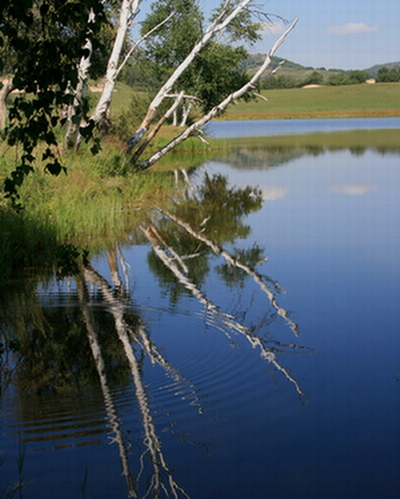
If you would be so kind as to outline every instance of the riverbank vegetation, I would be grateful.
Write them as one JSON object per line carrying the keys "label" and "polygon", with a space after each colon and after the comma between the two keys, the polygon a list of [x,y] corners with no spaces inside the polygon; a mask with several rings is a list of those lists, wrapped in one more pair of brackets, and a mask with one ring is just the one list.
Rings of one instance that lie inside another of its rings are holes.
{"label": "riverbank vegetation", "polygon": [[[191,150],[182,150],[167,157],[157,165],[156,169],[143,172],[132,172],[127,166],[127,160],[113,140],[109,140],[101,152],[94,158],[85,147],[77,154],[72,152],[66,159],[67,172],[55,177],[45,172],[42,164],[37,166],[34,173],[27,178],[20,190],[21,202],[25,209],[18,213],[2,200],[0,207],[0,282],[21,274],[42,272],[52,274],[55,270],[60,274],[72,272],[76,263],[110,248],[117,241],[131,241],[134,230],[141,222],[146,221],[148,212],[155,206],[168,208],[173,201],[176,190],[184,187],[182,169],[189,170],[203,164],[208,160],[226,156],[239,147],[242,154],[257,155],[257,149],[262,150],[262,164],[280,164],[288,154],[319,154],[326,150],[338,150],[347,148],[359,154],[370,148],[386,153],[399,151],[398,130],[360,130],[356,131],[255,138],[241,138],[219,140],[208,138],[209,144],[195,142],[196,146]],[[12,159],[13,151],[5,150],[4,145],[0,150],[0,174],[3,178],[13,166]]]}
{"label": "riverbank vegetation", "polygon": [[[268,69],[273,55],[298,21],[286,22],[285,31],[275,42],[258,70],[251,76],[239,67],[248,54],[243,43],[252,44],[261,39],[265,23],[271,23],[271,14],[261,12],[253,0],[228,0],[216,8],[207,21],[196,0],[165,0],[153,3],[143,19],[138,40],[132,40],[129,35],[134,20],[139,27],[140,0],[122,0],[115,2],[70,1],[66,4],[57,0],[52,3],[42,0],[22,0],[20,8],[16,10],[12,4],[0,7],[0,72],[5,74],[0,93],[0,123],[9,146],[19,145],[22,151],[17,166],[4,182],[5,195],[15,204],[19,197],[19,189],[25,178],[33,171],[38,147],[46,145],[41,157],[49,174],[58,175],[66,169],[59,156],[60,142],[56,130],[63,128],[63,150],[78,151],[83,142],[92,142],[91,152],[99,152],[103,138],[111,128],[110,109],[117,80],[129,60],[142,63],[158,83],[150,91],[151,97],[144,108],[135,109],[140,120],[123,147],[134,169],[141,170],[149,168],[189,138],[197,134],[207,122],[219,115],[233,102],[252,98],[258,82]],[[149,156],[149,145],[171,119],[176,125],[179,119],[182,129],[167,143]],[[90,108],[87,93],[89,78],[97,74],[103,75],[100,96],[94,108]],[[189,124],[190,110],[196,105],[198,114]],[[7,98],[13,91],[18,93],[7,110]],[[101,65],[94,56],[99,52],[104,54]]]}

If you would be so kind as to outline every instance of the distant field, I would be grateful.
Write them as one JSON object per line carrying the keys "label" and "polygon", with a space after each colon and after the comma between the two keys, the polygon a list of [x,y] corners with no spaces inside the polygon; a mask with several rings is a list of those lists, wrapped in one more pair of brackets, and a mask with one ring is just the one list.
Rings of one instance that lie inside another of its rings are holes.
{"label": "distant field", "polygon": [[351,117],[400,116],[400,83],[381,83],[377,84],[348,85],[342,86],[323,86],[315,88],[306,88],[267,90],[262,92],[263,96],[267,98],[268,103],[260,99],[247,103],[241,102],[229,108],[223,119],[268,119],[297,118]]}
{"label": "distant field", "polygon": [[[316,88],[306,88],[266,90],[261,93],[268,99],[268,103],[260,99],[248,103],[242,102],[230,107],[223,119],[267,119],[300,118],[357,117],[400,116],[400,83],[380,83],[376,84],[369,84],[341,86],[324,86]],[[125,85],[118,84],[113,100],[112,111],[115,117],[123,108],[129,104],[130,98],[134,91]]]}

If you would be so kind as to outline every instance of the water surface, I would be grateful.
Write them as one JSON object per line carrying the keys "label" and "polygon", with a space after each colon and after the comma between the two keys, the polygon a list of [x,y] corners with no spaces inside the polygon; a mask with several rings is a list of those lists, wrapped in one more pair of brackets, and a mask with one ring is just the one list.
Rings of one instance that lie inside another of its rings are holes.
{"label": "water surface", "polygon": [[100,255],[76,278],[45,284],[26,283],[4,296],[0,324],[3,337],[19,339],[19,345],[2,354],[1,457],[5,459],[0,469],[3,483],[18,480],[16,461],[25,445],[24,477],[26,497],[55,498],[81,497],[83,486],[87,498],[188,497],[193,499],[398,498],[400,487],[400,347],[398,298],[400,289],[400,151],[381,153],[372,147],[359,151],[355,148],[284,154],[258,147],[232,151],[192,172],[184,193],[168,213],[156,211],[150,223],[131,235],[136,244],[115,244],[106,255]]}
{"label": "water surface", "polygon": [[297,134],[323,132],[330,132],[348,130],[395,129],[400,129],[400,118],[396,117],[390,118],[348,118],[326,119],[298,119],[264,120],[242,120],[239,126],[237,121],[222,120],[214,121],[207,125],[207,131],[215,138],[252,137],[275,136]]}

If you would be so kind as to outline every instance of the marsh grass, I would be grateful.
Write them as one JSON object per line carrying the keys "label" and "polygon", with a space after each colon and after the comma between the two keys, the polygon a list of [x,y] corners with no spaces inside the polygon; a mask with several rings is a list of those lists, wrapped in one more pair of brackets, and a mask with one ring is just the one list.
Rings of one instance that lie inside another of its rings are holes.
{"label": "marsh grass", "polygon": [[[91,255],[108,248],[117,240],[122,242],[130,238],[133,230],[153,206],[171,202],[175,187],[173,170],[195,168],[233,148],[241,147],[287,149],[300,148],[318,152],[322,150],[347,147],[357,152],[371,146],[382,152],[399,149],[398,130],[368,130],[363,131],[310,134],[273,137],[216,140],[211,138],[209,145],[196,138],[191,138],[178,149],[164,158],[151,170],[138,173],[133,171],[129,159],[123,152],[123,144],[113,137],[102,140],[102,151],[94,157],[85,144],[79,152],[64,154],[62,160],[67,172],[55,177],[45,173],[43,164],[37,163],[35,172],[27,178],[20,190],[21,202],[24,208],[21,213],[14,212],[0,195],[0,281],[4,281],[19,272],[36,271],[40,268],[47,273],[59,265],[59,254],[75,254],[84,255],[83,250]],[[0,144],[0,182],[15,168],[19,152]],[[153,150],[167,143],[181,129],[168,126],[162,137],[156,139],[151,146]],[[311,96],[318,89],[293,89]],[[391,92],[391,83],[380,89]],[[326,96],[326,87],[320,91]],[[284,89],[281,95],[288,95]],[[400,89],[400,84],[392,88]],[[346,86],[340,93],[350,88]]]}
{"label": "marsh grass", "polygon": [[[67,172],[55,177],[45,173],[43,165],[39,162],[36,166],[35,172],[27,177],[19,192],[23,210],[17,214],[4,199],[0,203],[0,281],[4,281],[12,275],[21,272],[25,274],[31,270],[43,269],[52,269],[60,263],[60,249],[62,254],[68,253],[72,256],[76,253],[74,248],[94,254],[108,247],[117,240],[122,241],[128,238],[130,231],[147,215],[147,210],[156,203],[170,202],[174,187],[174,175],[170,172],[147,172],[137,173],[129,171],[126,158],[118,149],[118,145],[106,142],[101,153],[97,156],[93,156],[84,147],[80,152],[66,155],[63,159]],[[5,178],[13,166],[13,151],[6,151],[0,162],[0,175]]]}

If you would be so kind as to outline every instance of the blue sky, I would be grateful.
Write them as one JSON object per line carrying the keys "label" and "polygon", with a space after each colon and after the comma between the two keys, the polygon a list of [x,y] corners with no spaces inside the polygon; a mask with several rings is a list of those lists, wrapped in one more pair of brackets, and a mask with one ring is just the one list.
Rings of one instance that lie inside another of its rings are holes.
{"label": "blue sky", "polygon": [[[269,0],[263,4],[263,10],[283,17],[289,20],[299,17],[299,22],[276,54],[306,66],[347,69],[366,69],[374,65],[389,62],[400,61],[400,0]],[[267,53],[279,31],[279,26],[273,26],[271,31],[267,32],[262,42],[250,51]],[[202,7],[209,11],[220,2],[213,0],[199,0]]]}

